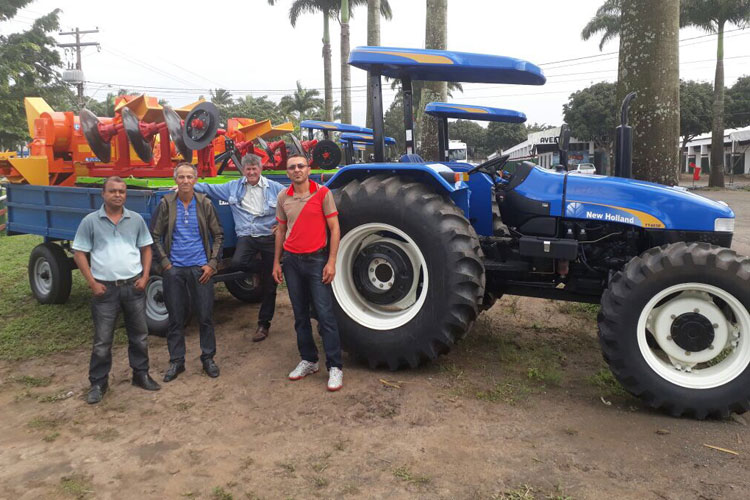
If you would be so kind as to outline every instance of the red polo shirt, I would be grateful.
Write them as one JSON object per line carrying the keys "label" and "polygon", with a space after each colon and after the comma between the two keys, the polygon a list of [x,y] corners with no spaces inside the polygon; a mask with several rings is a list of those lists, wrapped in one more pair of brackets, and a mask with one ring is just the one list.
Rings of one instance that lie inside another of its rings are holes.
{"label": "red polo shirt", "polygon": [[332,193],[329,189],[309,180],[309,192],[303,195],[295,193],[293,185],[278,194],[276,216],[277,221],[282,225],[286,226],[286,237],[283,247],[286,251],[299,254],[315,252],[325,247],[327,243],[327,224],[326,219],[338,215]]}

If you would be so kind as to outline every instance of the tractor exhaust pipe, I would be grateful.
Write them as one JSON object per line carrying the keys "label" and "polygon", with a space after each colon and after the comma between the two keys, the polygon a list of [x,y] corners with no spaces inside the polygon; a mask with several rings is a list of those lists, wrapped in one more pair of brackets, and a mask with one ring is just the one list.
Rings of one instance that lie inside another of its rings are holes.
{"label": "tractor exhaust pipe", "polygon": [[637,92],[630,92],[624,99],[621,108],[621,123],[616,129],[615,160],[615,169],[614,173],[615,177],[632,178],[632,154],[633,132],[632,127],[628,125],[628,114],[631,101],[637,97]]}

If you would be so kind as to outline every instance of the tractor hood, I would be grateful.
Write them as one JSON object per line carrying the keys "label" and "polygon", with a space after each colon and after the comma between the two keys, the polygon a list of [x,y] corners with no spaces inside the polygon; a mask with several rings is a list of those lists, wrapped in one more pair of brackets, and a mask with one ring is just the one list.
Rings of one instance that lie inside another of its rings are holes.
{"label": "tractor hood", "polygon": [[678,187],[669,187],[653,183],[631,179],[593,175],[567,174],[565,185],[565,193],[562,210],[565,217],[618,222],[654,229],[694,231],[732,231],[734,221],[716,219],[734,219],[734,212],[724,203],[711,200]]}

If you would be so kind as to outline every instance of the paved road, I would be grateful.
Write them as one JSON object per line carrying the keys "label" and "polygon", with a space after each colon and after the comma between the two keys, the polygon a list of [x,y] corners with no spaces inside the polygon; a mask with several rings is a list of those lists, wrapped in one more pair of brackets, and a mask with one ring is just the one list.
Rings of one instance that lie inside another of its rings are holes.
{"label": "paved road", "polygon": [[734,238],[733,239],[732,248],[739,253],[745,255],[750,256],[750,191],[744,190],[728,190],[706,191],[701,190],[695,191],[698,194],[716,200],[720,200],[728,203],[735,213],[736,217]]}

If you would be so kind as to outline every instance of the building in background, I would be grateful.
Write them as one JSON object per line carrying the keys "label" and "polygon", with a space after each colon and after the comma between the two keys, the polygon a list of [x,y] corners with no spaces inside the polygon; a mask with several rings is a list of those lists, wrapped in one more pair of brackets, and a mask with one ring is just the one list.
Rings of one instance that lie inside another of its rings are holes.
{"label": "building in background", "polygon": [[[725,172],[735,174],[750,174],[750,127],[739,129],[725,129],[724,136]],[[710,172],[711,142],[711,132],[697,137],[687,143],[681,153],[681,166],[683,172],[692,172],[689,166],[692,162],[701,167],[702,172]]]}
{"label": "building in background", "polygon": [[[529,134],[527,140],[503,151],[503,154],[510,154],[509,161],[517,161],[530,160],[546,168],[551,168],[559,163],[559,156],[558,143],[560,132],[560,127],[555,127],[546,130]],[[594,163],[598,172],[601,172],[602,160],[594,150],[594,145],[592,141],[587,142],[571,137],[568,154],[568,167],[573,168],[580,163]]]}

